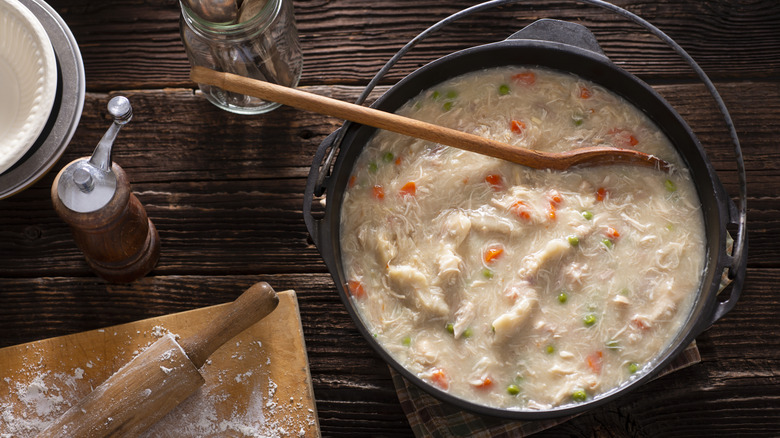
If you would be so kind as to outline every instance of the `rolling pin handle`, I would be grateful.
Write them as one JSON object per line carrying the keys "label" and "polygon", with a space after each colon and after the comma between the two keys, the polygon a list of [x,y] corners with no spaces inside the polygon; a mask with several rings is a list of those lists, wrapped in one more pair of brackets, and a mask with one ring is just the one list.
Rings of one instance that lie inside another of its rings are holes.
{"label": "rolling pin handle", "polygon": [[189,337],[180,340],[179,344],[196,367],[201,368],[211,354],[228,341],[254,324],[272,312],[278,305],[279,299],[275,291],[268,283],[259,282],[248,289],[233,302],[229,304],[216,322],[207,326],[202,330]]}

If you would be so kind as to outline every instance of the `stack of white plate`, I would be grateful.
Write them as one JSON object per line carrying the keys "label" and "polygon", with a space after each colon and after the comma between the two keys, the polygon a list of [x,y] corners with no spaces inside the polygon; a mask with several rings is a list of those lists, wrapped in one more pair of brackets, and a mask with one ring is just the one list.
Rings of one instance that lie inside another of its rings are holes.
{"label": "stack of white plate", "polygon": [[59,15],[42,0],[0,0],[0,199],[10,196],[28,187],[49,171],[63,153],[74,133],[83,109],[85,88],[84,70],[80,52],[71,32]]}

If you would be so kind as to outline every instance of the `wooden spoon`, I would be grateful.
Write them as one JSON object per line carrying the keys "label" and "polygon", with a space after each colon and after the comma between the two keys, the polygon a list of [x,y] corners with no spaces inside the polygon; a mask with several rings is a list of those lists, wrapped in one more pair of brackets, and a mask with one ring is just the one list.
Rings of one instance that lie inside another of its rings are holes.
{"label": "wooden spoon", "polygon": [[542,169],[565,170],[573,166],[591,166],[617,164],[627,164],[658,168],[665,171],[670,169],[670,164],[654,156],[634,150],[600,146],[580,148],[560,153],[543,152],[514,146],[479,136],[451,129],[371,108],[348,103],[303,91],[229,73],[219,72],[204,67],[194,66],[191,72],[191,77],[194,82],[218,87],[225,90],[256,97],[262,99],[321,114],[335,117],[429,141],[517,163],[531,168]]}

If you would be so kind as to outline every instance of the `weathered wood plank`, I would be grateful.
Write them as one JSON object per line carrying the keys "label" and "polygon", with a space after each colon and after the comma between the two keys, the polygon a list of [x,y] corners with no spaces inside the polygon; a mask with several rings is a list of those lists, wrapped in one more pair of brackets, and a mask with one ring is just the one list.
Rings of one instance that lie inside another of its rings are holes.
{"label": "weathered wood plank", "polygon": [[[89,90],[113,91],[120,83],[122,88],[163,88],[189,85],[187,60],[180,40],[178,3],[170,0],[142,1],[121,0],[86,6],[79,0],[56,0],[50,2],[70,26],[81,48],[85,62]],[[318,0],[297,0],[295,8],[305,61],[302,84],[364,84],[409,40],[440,19],[476,3],[472,1],[408,0],[383,1],[368,6],[361,0],[322,1]],[[780,34],[776,31],[780,18],[780,7],[774,0],[693,2],[678,0],[629,0],[616,3],[645,18],[673,38],[699,62],[706,72],[716,78],[776,78],[780,72]],[[650,80],[691,77],[691,70],[661,42],[632,23],[605,10],[568,1],[534,0],[482,12],[452,24],[428,39],[404,58],[388,77],[386,83],[393,83],[417,67],[447,53],[506,37],[538,18],[555,18],[580,22],[593,31],[607,54],[618,64]]]}

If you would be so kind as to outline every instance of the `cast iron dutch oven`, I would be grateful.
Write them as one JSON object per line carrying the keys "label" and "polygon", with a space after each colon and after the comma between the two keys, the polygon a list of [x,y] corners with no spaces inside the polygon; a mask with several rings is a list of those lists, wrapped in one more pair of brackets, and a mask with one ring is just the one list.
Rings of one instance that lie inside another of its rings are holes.
{"label": "cast iron dutch oven", "polygon": [[[593,35],[581,25],[555,20],[539,20],[503,41],[471,48],[445,56],[417,70],[399,82],[374,103],[373,107],[392,112],[423,91],[451,77],[486,68],[514,65],[539,66],[575,74],[613,91],[644,111],[670,138],[691,171],[702,205],[707,237],[706,268],[701,275],[700,288],[692,310],[686,322],[667,349],[660,354],[649,371],[623,385],[583,403],[539,411],[506,409],[484,406],[455,397],[427,383],[407,370],[382,348],[367,329],[347,291],[340,247],[340,212],[344,193],[354,164],[365,145],[376,129],[355,124],[345,126],[337,158],[329,175],[320,175],[330,169],[322,165],[325,155],[340,132],[334,132],[319,146],[307,183],[304,202],[304,213],[306,225],[334,280],[344,305],[366,340],[390,366],[406,378],[438,399],[476,413],[519,420],[548,418],[578,413],[611,400],[650,380],[696,337],[733,308],[740,294],[745,272],[746,251],[742,248],[739,259],[732,257],[727,225],[738,225],[741,214],[729,198],[693,132],[672,107],[649,86],[612,63],[603,53]],[[323,216],[315,218],[310,210],[316,192],[324,193],[327,201]],[[733,280],[731,292],[726,300],[717,296],[725,276]],[[322,177],[325,181],[320,188],[317,183]]]}

